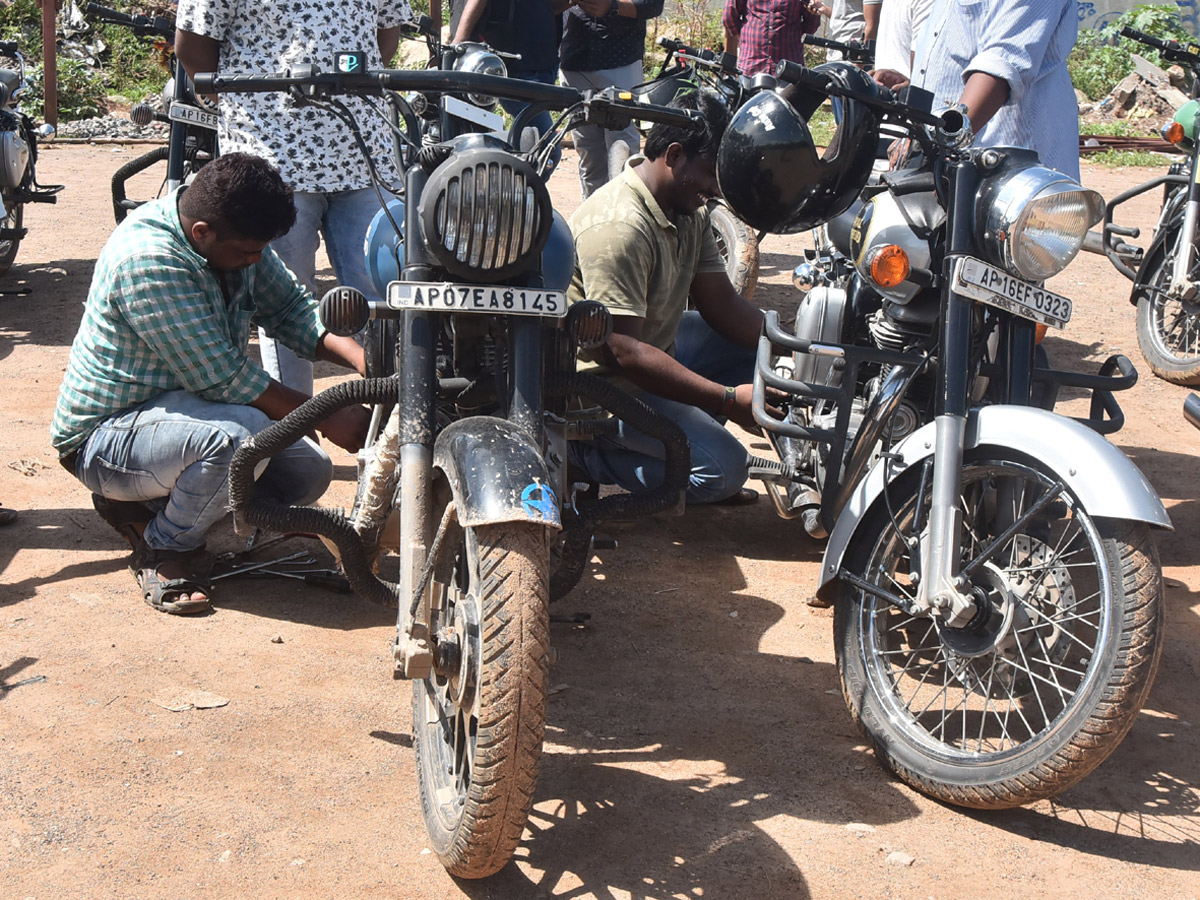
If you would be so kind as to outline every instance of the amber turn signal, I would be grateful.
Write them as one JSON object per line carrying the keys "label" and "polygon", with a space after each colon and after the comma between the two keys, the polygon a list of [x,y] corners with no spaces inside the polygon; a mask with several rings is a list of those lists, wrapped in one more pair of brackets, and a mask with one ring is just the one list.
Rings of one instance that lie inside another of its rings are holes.
{"label": "amber turn signal", "polygon": [[1035,343],[1040,344],[1048,332],[1048,326],[1043,323],[1037,323],[1035,327]]}
{"label": "amber turn signal", "polygon": [[903,248],[895,244],[882,247],[875,251],[871,256],[869,269],[872,280],[881,287],[888,288],[897,286],[906,280],[910,272],[910,264],[907,254]]}
{"label": "amber turn signal", "polygon": [[1172,122],[1163,132],[1163,136],[1165,140],[1172,144],[1178,144],[1183,140],[1185,133],[1183,125],[1178,122]]}

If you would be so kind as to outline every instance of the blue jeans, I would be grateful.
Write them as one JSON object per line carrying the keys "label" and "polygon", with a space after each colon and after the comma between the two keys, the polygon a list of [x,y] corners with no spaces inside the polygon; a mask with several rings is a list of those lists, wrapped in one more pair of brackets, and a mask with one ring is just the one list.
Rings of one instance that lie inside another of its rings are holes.
{"label": "blue jeans", "polygon": [[[222,518],[228,507],[228,476],[233,453],[242,442],[271,424],[269,417],[254,407],[206,401],[186,391],[172,391],[102,421],[79,448],[74,475],[91,491],[113,500],[144,502],[159,513],[146,527],[144,541],[153,549],[188,551],[203,545],[208,529]],[[305,437],[256,471],[256,491],[287,504],[310,504],[322,495],[332,479],[332,460],[314,441]]]}
{"label": "blue jeans", "polygon": [[[686,499],[692,503],[712,503],[728,498],[741,489],[747,478],[747,449],[714,416],[696,407],[663,398],[647,392],[636,395],[651,408],[677,423],[687,435],[691,448],[691,470]],[[664,476],[663,447],[659,441],[621,422],[617,434],[571,444],[571,460],[583,467],[592,479],[602,484],[615,484],[630,492],[660,485]],[[727,385],[748,384],[753,378],[755,350],[738,347],[712,331],[697,311],[684,312],[676,337],[675,358],[685,367],[713,381]]]}
{"label": "blue jeans", "polygon": [[[370,299],[378,300],[366,270],[364,239],[371,221],[380,208],[378,196],[372,188],[335,192],[296,192],[294,196],[297,214],[296,222],[289,232],[271,243],[271,247],[285,264],[310,291],[316,293],[316,254],[322,238],[330,261],[340,284],[358,288]],[[301,359],[279,341],[269,337],[260,329],[260,352],[264,368],[275,380],[311,396],[313,392],[313,367],[311,362]]]}
{"label": "blue jeans", "polygon": [[[553,85],[557,84],[558,76],[558,69],[513,73],[510,77],[544,84]],[[537,129],[541,136],[545,136],[553,126],[553,119],[549,111],[543,111],[534,117],[529,125]],[[514,118],[531,104],[522,101],[506,100],[501,100],[501,106]],[[551,172],[556,168],[561,158],[561,144],[557,144],[554,149],[551,156]]]}

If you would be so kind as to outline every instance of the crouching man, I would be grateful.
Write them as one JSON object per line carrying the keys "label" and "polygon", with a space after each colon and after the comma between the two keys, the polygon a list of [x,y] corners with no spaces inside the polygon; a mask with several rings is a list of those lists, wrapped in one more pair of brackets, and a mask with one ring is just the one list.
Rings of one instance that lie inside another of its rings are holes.
{"label": "crouching man", "polygon": [[[146,601],[156,609],[179,615],[209,610],[210,588],[203,578],[205,533],[227,510],[229,464],[238,445],[300,405],[307,396],[273,381],[247,353],[251,327],[260,326],[305,358],[327,360],[364,372],[363,351],[354,340],[323,332],[314,299],[266,245],[290,229],[296,216],[291,192],[269,162],[236,152],[207,163],[190,186],[142,206],[114,231],[97,261],[80,328],[73,343],[52,426],[52,441],[64,466],[91,491],[96,509],[132,546],[131,564]],[[260,475],[256,489],[288,504],[312,503],[324,492],[332,477],[332,460],[308,437],[274,458]],[[332,415],[319,429],[325,437],[349,451],[361,447],[370,417],[364,408],[351,407]]]}
{"label": "crouching man", "polygon": [[[630,159],[624,171],[586,200],[570,220],[578,259],[569,297],[572,303],[586,298],[606,304],[614,319],[613,335],[603,347],[580,356],[583,367],[609,378],[682,427],[690,442],[692,465],[687,492],[688,503],[748,503],[758,495],[744,485],[747,478],[747,450],[723,424],[728,418],[748,430],[756,429],[751,409],[755,352],[764,314],[737,294],[728,278],[710,226],[707,200],[719,196],[716,172],[717,151],[729,117],[722,104],[708,94],[698,91],[679,97],[671,105],[702,113],[703,130],[655,124],[645,142],[644,155]],[[617,485],[632,491],[661,484],[664,473],[662,444],[622,422],[618,434],[571,444],[572,464],[594,482]]]}

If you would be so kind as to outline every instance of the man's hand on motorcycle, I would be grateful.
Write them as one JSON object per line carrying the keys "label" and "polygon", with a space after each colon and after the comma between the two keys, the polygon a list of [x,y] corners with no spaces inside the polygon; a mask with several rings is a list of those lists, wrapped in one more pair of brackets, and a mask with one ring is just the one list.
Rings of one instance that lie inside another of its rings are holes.
{"label": "man's hand on motorcycle", "polygon": [[[736,386],[734,390],[734,399],[726,417],[748,432],[755,434],[761,433],[760,427],[754,419],[752,408],[753,384],[749,383]],[[784,393],[768,386],[765,409],[768,415],[783,420],[784,414],[780,408],[776,405],[786,397]]]}
{"label": "man's hand on motorcycle", "polygon": [[339,410],[321,423],[317,430],[326,438],[338,446],[350,452],[355,452],[364,446],[371,418],[371,412],[363,406],[351,406]]}
{"label": "man's hand on motorcycle", "polygon": [[897,71],[889,69],[876,69],[871,74],[875,81],[880,84],[893,90],[897,90],[905,86],[911,82],[908,77]]}

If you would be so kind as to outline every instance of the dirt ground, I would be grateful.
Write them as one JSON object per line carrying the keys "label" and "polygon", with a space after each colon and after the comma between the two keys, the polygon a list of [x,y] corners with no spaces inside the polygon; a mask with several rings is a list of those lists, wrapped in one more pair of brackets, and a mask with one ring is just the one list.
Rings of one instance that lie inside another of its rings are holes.
{"label": "dirt ground", "polygon": [[[363,602],[285,580],[219,582],[214,615],[186,619],[157,614],[139,599],[118,539],[91,510],[87,492],[58,466],[47,437],[53,405],[96,255],[112,228],[107,186],[112,172],[145,147],[51,146],[42,156],[41,181],[68,183],[58,206],[32,206],[16,266],[0,283],[0,503],[21,510],[20,522],[0,531],[0,898],[496,898],[803,898],[1200,897],[1200,568],[1195,561],[1200,436],[1180,416],[1185,391],[1149,376],[1120,398],[1129,421],[1114,440],[1145,472],[1166,501],[1177,531],[1159,534],[1169,620],[1162,666],[1147,707],[1120,749],[1081,785],[1050,802],[1003,813],[972,813],[933,803],[890,778],[868,753],[843,706],[833,657],[830,613],[803,604],[814,587],[821,547],[762,502],[750,508],[704,508],[626,528],[616,550],[604,550],[558,613],[590,612],[586,627],[557,626],[546,751],[531,824],[514,863],[488,882],[460,883],[448,877],[428,849],[418,808],[410,736],[410,687],[392,681],[388,648],[395,616]],[[1100,257],[1086,257],[1051,284],[1078,302],[1070,330],[1049,342],[1057,363],[1092,367],[1117,350],[1141,365],[1126,282]],[[760,302],[789,311],[797,298],[789,280],[799,240],[772,236],[765,241]],[[1150,176],[1151,170],[1102,170],[1085,166],[1085,181],[1109,196]],[[353,460],[335,449],[338,478],[328,502],[345,505],[352,495]],[[577,202],[570,154],[554,181],[563,209]],[[1151,226],[1155,199],[1147,198],[1128,221]],[[172,710],[210,695],[229,700],[217,708]],[[228,523],[214,539],[234,545]]]}

